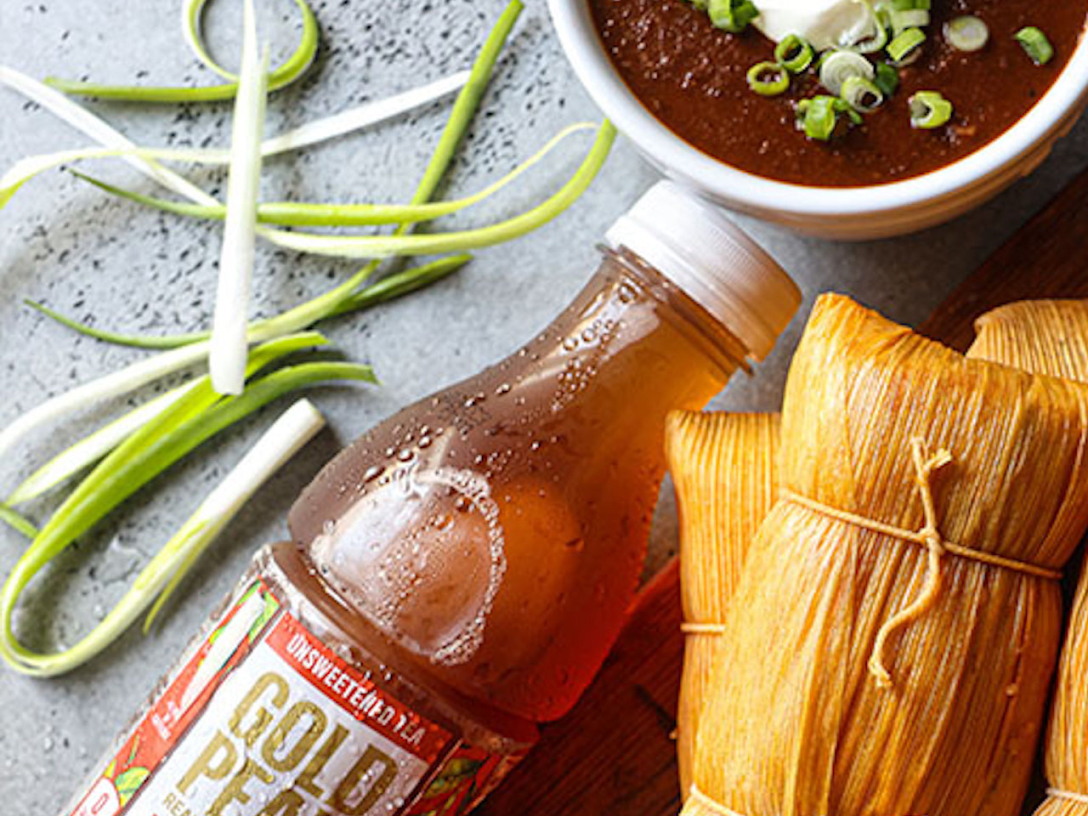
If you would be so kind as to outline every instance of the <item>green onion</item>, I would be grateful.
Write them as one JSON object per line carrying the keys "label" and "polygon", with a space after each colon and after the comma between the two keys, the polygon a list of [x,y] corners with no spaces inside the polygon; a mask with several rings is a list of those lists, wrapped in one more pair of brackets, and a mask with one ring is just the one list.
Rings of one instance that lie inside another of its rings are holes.
{"label": "green onion", "polygon": [[1038,27],[1029,26],[1019,30],[1015,35],[1015,39],[1020,43],[1024,50],[1036,65],[1045,65],[1054,57],[1054,49],[1046,35]]}
{"label": "green onion", "polygon": [[923,10],[927,11],[931,10],[931,0],[884,0],[883,4],[891,11]]}
{"label": "green onion", "polygon": [[[74,647],[55,654],[39,654],[23,647],[16,638],[11,626],[12,613],[24,586],[52,557],[66,546],[62,513],[90,512],[86,508],[65,503],[19,561],[4,587],[0,599],[4,620],[3,631],[0,635],[0,655],[18,671],[37,676],[55,676],[79,666],[100,652],[118,637],[160,593],[169,594],[183,575],[253,493],[323,425],[323,419],[309,403],[302,401],[284,414],[200,506],[197,511],[144,569],[117,606]],[[250,405],[240,406],[241,399],[224,400],[235,407],[235,413],[252,413],[256,404],[269,402],[267,393],[262,400],[253,400]],[[129,460],[116,462],[118,469],[134,471],[141,453],[135,451]],[[110,500],[109,495],[90,493],[84,504]],[[168,432],[162,440],[183,446],[191,440],[171,440]],[[215,418],[221,423],[227,418],[224,412]],[[183,425],[178,428],[187,432],[193,430]],[[296,377],[295,386],[304,381]]]}
{"label": "green onion", "polygon": [[58,92],[7,66],[0,66],[0,83],[20,93],[52,113],[62,120],[96,140],[106,150],[117,150],[116,155],[124,155],[130,164],[167,188],[193,201],[207,205],[216,205],[218,201],[178,173],[141,155],[141,149],[102,119]]}
{"label": "green onion", "polygon": [[897,35],[910,28],[924,28],[930,24],[930,12],[922,9],[910,9],[908,10],[895,10],[891,11],[889,17],[893,33]]}
{"label": "green onion", "polygon": [[580,197],[604,164],[616,136],[616,129],[609,120],[603,120],[596,139],[577,170],[561,189],[540,204],[516,216],[485,227],[452,232],[409,235],[398,233],[391,235],[339,236],[300,232],[278,232],[276,244],[300,252],[339,257],[378,258],[402,255],[421,255],[460,251],[488,246],[514,239],[540,227],[561,213]]}
{"label": "green onion", "polygon": [[885,98],[892,96],[898,88],[900,83],[899,73],[894,67],[884,62],[878,62],[875,66],[875,75],[873,79],[874,84],[879,88]]}
{"label": "green onion", "polygon": [[852,123],[858,125],[862,123],[860,115],[855,111],[841,98],[824,95],[819,95],[799,102],[796,109],[798,129],[803,131],[808,138],[821,141],[828,141],[840,131],[839,124],[843,115]]}
{"label": "green onion", "polygon": [[893,63],[898,66],[908,65],[919,57],[921,53],[921,47],[927,38],[919,28],[908,28],[897,35],[887,47],[886,51]]}
{"label": "green onion", "polygon": [[756,93],[762,96],[774,96],[779,95],[788,89],[790,83],[789,72],[786,67],[776,62],[764,61],[752,66],[747,73],[747,81],[750,88]]}
{"label": "green onion", "polygon": [[849,51],[836,51],[822,61],[819,71],[820,82],[835,96],[840,96],[844,81],[850,77],[858,77],[871,80],[875,72],[872,63],[862,55]]}
{"label": "green onion", "polygon": [[774,53],[775,60],[792,74],[799,74],[806,70],[812,63],[814,58],[814,51],[811,45],[797,34],[790,34],[777,44]]}
{"label": "green onion", "polygon": [[[241,396],[216,399],[208,376],[187,395],[127,439],[104,459],[79,485],[56,512],[15,565],[0,594],[0,655],[18,670],[39,673],[34,661],[37,656],[20,645],[13,636],[12,615],[22,589],[49,561],[95,524],[107,513],[198,445],[275,399],[294,390],[321,382],[350,379],[374,382],[370,367],[341,363],[308,363],[281,369],[252,382]],[[249,368],[251,372],[271,361],[271,353],[261,348],[253,353]]]}
{"label": "green onion", "polygon": [[840,97],[854,109],[863,113],[870,113],[876,110],[885,100],[884,94],[873,81],[856,76],[850,76],[843,83]]}
{"label": "green onion", "polygon": [[12,508],[4,504],[0,503],[0,521],[6,524],[29,539],[33,540],[39,533],[38,528],[31,522]]}
{"label": "green onion", "polygon": [[[297,202],[268,202],[258,204],[257,216],[258,222],[292,226],[366,226],[426,221],[457,212],[486,199],[499,191],[542,160],[565,139],[577,133],[597,128],[594,123],[576,123],[565,128],[552,138],[539,150],[504,176],[475,194],[455,200],[423,204],[328,204]],[[142,194],[120,188],[76,171],[71,171],[75,176],[117,196],[165,211],[187,216],[222,220],[227,209],[221,205],[212,207],[186,202],[172,201]]]}
{"label": "green onion", "polygon": [[[427,284],[457,269],[472,256],[458,255],[431,263],[386,279],[360,290],[377,268],[377,262],[370,263],[342,284],[322,295],[269,320],[257,321],[250,326],[250,342],[304,328],[325,317],[368,306]],[[474,62],[469,81],[458,96],[434,153],[412,199],[414,205],[428,201],[444,175],[455,149],[473,116],[485,89],[498,57],[523,7],[521,0],[512,0],[497,21]],[[206,339],[207,333],[200,333],[164,338],[152,338],[103,332],[85,327],[58,315],[50,313],[68,326],[111,342],[151,348],[170,348]],[[94,116],[46,88],[48,102],[61,101],[60,110],[65,117],[84,114],[99,122]],[[4,433],[0,431],[0,456],[4,450]],[[408,226],[398,228],[398,234],[406,233]],[[192,351],[185,350],[185,354],[192,358]],[[75,107],[74,113],[63,106]],[[4,77],[0,68],[0,81]]]}
{"label": "green onion", "polygon": [[98,379],[90,381],[49,399],[18,417],[0,432],[0,461],[6,460],[6,455],[21,439],[30,437],[38,428],[85,407],[135,390],[167,375],[187,368],[206,358],[208,351],[208,343],[196,343],[168,351],[138,362]]}
{"label": "green onion", "polygon": [[918,129],[934,129],[947,123],[951,118],[953,111],[953,105],[939,93],[932,91],[920,91],[909,97],[909,106],[911,118],[911,127]]}
{"label": "green onion", "polygon": [[145,424],[178,400],[195,385],[195,381],[176,388],[140,406],[76,443],[41,467],[19,485],[8,498],[7,504],[18,505],[41,495],[100,459],[137,429]]}
{"label": "green onion", "polygon": [[254,262],[261,161],[261,144],[267,95],[268,51],[259,52],[253,0],[244,0],[241,70],[233,115],[230,164],[225,218],[209,355],[209,368],[215,389],[220,394],[240,394],[244,386],[245,363],[248,351],[247,328]]}
{"label": "green onion", "polygon": [[843,44],[844,50],[865,54],[874,53],[884,49],[888,41],[888,29],[890,22],[887,12],[883,9],[876,9],[866,0],[860,0],[868,12],[869,21],[872,28],[871,35],[866,39],[862,39]]}
{"label": "green onion", "polygon": [[[230,81],[225,84],[201,87],[162,87],[107,85],[48,77],[44,80],[47,85],[68,94],[136,102],[203,102],[233,99],[238,90],[237,77],[221,68],[209,55],[199,34],[201,12],[207,0],[190,0],[183,16],[183,29],[186,40],[199,59],[209,68]],[[318,48],[319,27],[311,9],[303,0],[294,0],[302,16],[302,35],[298,46],[286,62],[268,76],[268,87],[270,92],[286,87],[300,78],[312,64]]]}
{"label": "green onion", "polygon": [[709,0],[708,11],[712,23],[715,27],[731,33],[741,33],[753,21],[759,16],[758,10],[751,0]]}
{"label": "green onion", "polygon": [[[276,316],[252,322],[249,328],[250,342],[256,342],[308,328],[322,319],[367,308],[417,290],[448,276],[462,267],[473,257],[469,253],[449,256],[387,276],[360,289],[362,278],[355,276],[326,293]],[[39,303],[27,300],[26,304],[55,321],[81,334],[114,344],[147,349],[171,349],[207,340],[211,333],[201,332],[163,336],[125,334],[98,329],[61,314]]]}
{"label": "green onion", "polygon": [[974,52],[983,48],[989,40],[989,28],[979,16],[965,15],[954,18],[944,24],[943,31],[944,36],[949,45],[959,51],[966,52]]}

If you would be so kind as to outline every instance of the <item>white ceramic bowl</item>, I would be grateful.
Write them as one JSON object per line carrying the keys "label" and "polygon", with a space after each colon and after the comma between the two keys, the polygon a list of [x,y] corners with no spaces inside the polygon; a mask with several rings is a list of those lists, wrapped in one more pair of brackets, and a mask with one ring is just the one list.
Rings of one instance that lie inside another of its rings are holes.
{"label": "white ceramic bowl", "polygon": [[586,0],[549,0],[550,12],[563,47],[578,77],[601,109],[653,164],[668,176],[726,207],[758,216],[808,234],[840,240],[866,240],[907,233],[945,222],[975,207],[1036,168],[1048,154],[1055,141],[1068,132],[1088,102],[1088,35],[1082,36],[1064,71],[1038,103],[1009,130],[977,151],[941,169],[903,181],[857,188],[824,188],[783,183],[738,170],[687,144],[646,110],[616,72],[600,41]]}

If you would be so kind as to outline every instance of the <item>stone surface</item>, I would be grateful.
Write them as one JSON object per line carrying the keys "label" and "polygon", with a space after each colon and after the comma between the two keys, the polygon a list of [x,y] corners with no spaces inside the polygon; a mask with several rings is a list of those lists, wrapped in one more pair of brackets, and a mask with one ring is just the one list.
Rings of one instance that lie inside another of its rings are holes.
{"label": "stone surface", "polygon": [[[585,281],[597,261],[594,245],[609,224],[656,176],[621,140],[603,173],[575,210],[531,236],[482,252],[462,273],[410,298],[322,327],[349,359],[374,363],[384,385],[319,389],[313,395],[331,426],[247,507],[196,571],[150,637],[132,631],[97,661],[61,679],[37,680],[0,670],[0,812],[55,814],[260,544],[284,536],[284,513],[296,493],[338,447],[402,405],[474,372],[511,351],[549,321]],[[101,326],[162,333],[203,327],[211,315],[219,239],[216,227],[150,212],[110,199],[61,171],[33,180],[0,215],[0,383],[8,396],[0,406],[0,425],[49,396],[144,355],[79,338],[20,305],[30,297]],[[816,292],[844,291],[904,322],[919,321],[958,281],[1088,163],[1088,121],[1082,121],[1035,175],[973,214],[918,236],[851,246],[803,238],[748,219],[740,219],[804,287],[806,310]],[[302,84],[274,96],[269,109],[270,132],[467,67],[502,4],[499,0],[432,2],[344,0],[316,4],[324,42],[318,66]],[[28,643],[46,649],[73,642],[111,607],[135,574],[275,415],[281,403],[175,469],[60,559],[32,589],[18,616],[18,630]],[[37,77],[49,74],[118,82],[212,82],[180,41],[176,0],[0,1],[0,53],[4,62]],[[558,125],[598,115],[562,58],[541,0],[532,0],[449,179],[450,194],[474,191],[540,145]],[[408,197],[445,118],[438,104],[375,130],[266,163],[264,195],[305,199],[403,200]],[[96,103],[92,107],[143,145],[222,145],[229,136],[229,106],[153,107]],[[355,264],[261,249],[255,283],[256,312],[267,315],[316,294],[355,269]],[[85,145],[87,140],[11,92],[0,89],[0,168],[30,154]],[[575,166],[587,137],[580,137],[520,183],[472,212],[446,219],[445,226],[476,224],[535,202]],[[716,407],[768,410],[776,406],[801,317],[753,378],[739,377],[714,403]],[[121,406],[113,403],[29,441],[3,460],[0,489],[8,491],[19,476]],[[217,3],[209,9],[208,32],[216,53],[233,54],[236,3]],[[261,3],[280,56],[291,49],[297,23],[291,3]],[[675,546],[675,514],[666,491],[651,547],[651,566],[661,564]],[[87,167],[102,176],[150,189],[131,169],[112,161]],[[22,542],[7,529],[0,531],[0,573],[8,573]],[[191,174],[215,193],[222,185],[223,173],[212,170]],[[52,504],[46,500],[27,509],[34,518],[45,518]]]}

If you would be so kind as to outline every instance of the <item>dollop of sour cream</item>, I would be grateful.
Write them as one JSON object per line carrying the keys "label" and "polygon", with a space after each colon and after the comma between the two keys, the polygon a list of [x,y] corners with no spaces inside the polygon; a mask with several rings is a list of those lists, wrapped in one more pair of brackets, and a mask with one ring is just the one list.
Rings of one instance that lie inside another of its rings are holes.
{"label": "dollop of sour cream", "polygon": [[872,28],[872,16],[870,6],[860,0],[753,0],[760,13],[753,24],[766,36],[776,42],[793,33],[803,38],[818,51],[844,46],[864,39]]}

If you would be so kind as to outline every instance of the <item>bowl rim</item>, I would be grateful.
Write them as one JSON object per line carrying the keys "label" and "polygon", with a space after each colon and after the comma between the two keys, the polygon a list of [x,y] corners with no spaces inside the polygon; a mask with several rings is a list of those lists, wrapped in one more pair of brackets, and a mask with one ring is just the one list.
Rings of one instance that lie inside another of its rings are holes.
{"label": "bowl rim", "polygon": [[562,46],[583,86],[607,117],[638,147],[672,173],[679,174],[695,186],[719,198],[756,209],[773,210],[799,215],[846,216],[892,211],[946,198],[980,183],[1028,155],[1054,131],[1060,129],[1088,97],[1088,24],[1081,34],[1076,49],[1054,83],[1026,114],[1001,135],[972,153],[936,170],[896,182],[848,188],[811,186],[778,181],[743,171],[715,158],[686,142],[647,110],[616,71],[601,42],[586,0],[548,0],[549,11]]}

